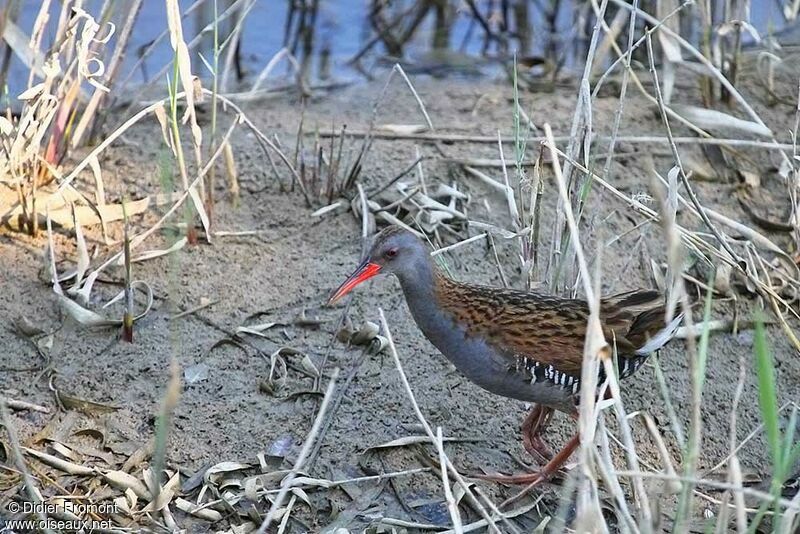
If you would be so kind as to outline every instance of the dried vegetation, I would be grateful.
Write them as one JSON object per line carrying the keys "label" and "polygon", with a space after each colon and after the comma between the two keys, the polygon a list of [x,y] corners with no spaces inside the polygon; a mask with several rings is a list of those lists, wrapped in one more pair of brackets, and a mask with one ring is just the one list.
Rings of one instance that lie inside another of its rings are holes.
{"label": "dried vegetation", "polygon": [[[578,465],[562,484],[560,512],[543,518],[537,530],[650,532],[666,527],[659,507],[674,504],[668,528],[679,533],[691,528],[698,500],[714,511],[704,529],[792,533],[797,528],[800,503],[794,469],[800,453],[795,433],[798,405],[776,403],[774,371],[761,317],[711,320],[711,299],[757,298],[795,347],[800,291],[797,126],[800,122],[800,102],[793,132],[774,132],[737,88],[744,67],[742,37],[749,33],[765,43],[755,61],[768,105],[800,100],[780,93],[775,80],[783,60],[776,44],[747,24],[747,3],[729,2],[719,23],[706,5],[663,1],[652,14],[621,0],[588,1],[579,11],[590,30],[573,121],[565,136],[554,136],[548,123],[534,124],[519,102],[522,86],[556,85],[564,64],[558,55],[509,61],[514,90],[512,135],[481,137],[438,132],[404,68],[398,63],[386,75],[386,86],[398,76],[419,105],[418,124],[379,124],[386,89],[376,96],[367,130],[308,131],[301,119],[293,154],[274,136],[260,130],[234,102],[263,96],[262,84],[282,58],[288,59],[296,78],[286,90],[309,94],[309,56],[318,2],[291,3],[285,48],[266,65],[248,92],[227,93],[231,71],[238,69],[238,42],[253,0],[230,1],[199,34],[187,42],[181,21],[203,1],[181,14],[177,0],[166,0],[168,28],[142,55],[141,61],[167,35],[175,60],[153,78],[168,81],[167,95],[128,115],[119,127],[110,128],[122,61],[143,2],[107,2],[96,17],[71,3],[43,3],[29,37],[20,32],[10,7],[3,11],[6,44],[30,69],[27,87],[0,121],[0,221],[14,232],[46,233],[45,276],[72,328],[115,328],[124,341],[135,342],[136,322],[147,315],[155,299],[147,281],[137,279],[134,264],[215,239],[214,213],[219,210],[215,174],[224,172],[228,199],[235,203],[239,189],[232,133],[244,127],[254,136],[276,180],[288,191],[298,189],[314,218],[349,212],[359,221],[365,239],[383,224],[398,224],[435,242],[438,256],[484,241],[493,249],[499,273],[521,271],[526,288],[539,284],[556,293],[585,295],[592,306],[583,385]],[[345,374],[288,345],[264,356],[271,370],[260,386],[264,393],[281,398],[309,394],[320,398],[314,423],[291,469],[277,469],[288,450],[279,443],[250,463],[223,460],[188,477],[165,458],[173,410],[180,401],[181,384],[202,380],[208,369],[196,366],[180,370],[173,361],[152,441],[135,450],[109,450],[99,430],[57,439],[46,432],[20,443],[7,410],[51,410],[14,398],[0,401],[5,436],[0,441],[0,506],[16,499],[54,503],[59,518],[112,521],[111,530],[177,531],[189,517],[234,532],[292,529],[300,507],[313,507],[309,492],[376,483],[427,472],[440,478],[451,528],[372,514],[370,532],[418,530],[520,532],[516,518],[537,509],[542,496],[524,492],[504,503],[495,503],[448,459],[442,428],[431,426],[420,409],[385,320],[353,328],[344,309],[327,351],[337,342],[363,346],[362,355]],[[599,191],[623,205],[638,225],[659,224],[665,237],[666,261],[652,264],[654,281],[672,297],[671,313],[683,307],[692,414],[689,427],[669,421],[684,453],[676,466],[650,416],[625,412],[613,370],[613,340],[604,340],[597,325],[602,249],[591,255],[582,249],[586,199]],[[310,469],[343,394],[368,352],[389,352],[424,433],[377,446],[381,449],[429,444],[428,467],[338,480],[316,477]],[[773,478],[765,489],[748,488],[736,455],[744,443],[735,437],[736,405],[731,410],[731,449],[723,479],[697,469],[703,427],[700,417],[710,331],[755,328],[755,352],[763,427],[771,453]],[[474,219],[460,181],[429,178],[421,152],[389,181],[367,187],[362,172],[375,140],[399,138],[426,143],[495,142],[498,158],[453,160],[463,180],[477,180],[506,197],[505,225]],[[155,120],[169,156],[163,191],[136,198],[105,188],[102,154],[142,120]],[[420,1],[390,13],[384,2],[374,2],[370,15],[374,33],[350,63],[359,65],[378,44],[399,58],[426,16],[435,19],[434,46],[447,38],[450,2]],[[659,143],[670,148],[675,166],[645,178],[655,200],[631,196],[615,187],[610,163],[619,143]],[[527,2],[511,2],[515,11],[491,12],[493,3],[467,1],[471,28],[481,28],[483,53],[510,60],[510,48],[529,39]],[[748,146],[770,152],[792,208],[785,221],[759,215],[753,203],[761,182],[742,150]],[[726,173],[742,183],[738,193],[752,220],[740,222],[703,205],[695,191],[695,180],[710,173]],[[651,137],[623,135],[619,130],[628,91],[636,90],[658,108],[664,129]],[[619,105],[610,135],[598,136],[592,123],[594,99],[613,77],[619,88]],[[53,374],[49,377],[58,408],[100,414],[116,408],[60,393]],[[21,316],[15,326],[47,360],[54,336]],[[245,345],[283,322],[247,323],[218,342]],[[649,462],[638,456],[630,433],[633,424],[644,426],[663,455]],[[540,218],[543,187],[554,180],[560,198],[557,220],[545,225]],[[677,104],[679,77],[697,78],[703,106]],[[74,518],[67,503],[114,503],[114,513]],[[213,34],[213,57],[201,59],[212,89],[199,79],[195,50],[203,35]],[[699,47],[682,37],[677,20],[685,14],[698,15]],[[103,303],[92,293],[101,274],[119,282],[119,293]],[[289,368],[314,380],[314,391],[285,392]],[[518,249],[518,265],[501,265],[493,240],[513,242]],[[683,157],[681,145],[702,145],[712,169]],[[74,238],[75,254],[63,259],[53,239],[57,231]],[[211,107],[212,123],[204,132],[197,119],[199,105]],[[624,449],[626,466],[612,463],[611,439]],[[596,387],[613,391],[615,400],[594,403]],[[102,242],[90,251],[84,232],[102,235]],[[704,311],[691,313],[690,296],[705,299]],[[158,213],[156,222],[143,227],[135,215]],[[318,320],[303,315],[289,322],[304,327]],[[597,369],[603,365],[610,380],[596,385]],[[529,65],[545,65],[544,74],[527,73]],[[779,245],[765,233],[789,234]],[[783,430],[778,422],[786,412],[792,422]],[[558,2],[545,9],[552,24]],[[50,48],[42,49],[43,35],[52,35]],[[223,21],[231,23],[226,37],[219,34]],[[161,248],[141,249],[155,240]]]}

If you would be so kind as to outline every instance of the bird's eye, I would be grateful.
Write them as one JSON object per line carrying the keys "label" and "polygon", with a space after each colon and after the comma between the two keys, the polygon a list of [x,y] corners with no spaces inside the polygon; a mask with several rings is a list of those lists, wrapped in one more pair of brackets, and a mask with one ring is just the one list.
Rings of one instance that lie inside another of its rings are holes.
{"label": "bird's eye", "polygon": [[396,257],[396,256],[398,252],[397,248],[391,248],[386,251],[385,256],[390,259]]}

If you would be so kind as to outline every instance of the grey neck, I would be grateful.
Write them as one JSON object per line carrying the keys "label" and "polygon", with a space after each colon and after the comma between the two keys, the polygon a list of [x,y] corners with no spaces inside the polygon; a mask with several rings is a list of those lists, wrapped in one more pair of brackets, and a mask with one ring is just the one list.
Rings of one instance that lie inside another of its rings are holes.
{"label": "grey neck", "polygon": [[444,276],[438,273],[432,260],[427,252],[418,259],[413,270],[403,270],[405,275],[397,273],[409,309],[417,325],[429,341],[465,376],[482,387],[503,394],[503,382],[507,376],[505,364],[502,360],[494,357],[492,352],[481,338],[467,336],[464,327],[458,324],[450,314],[442,309],[437,298],[437,276]]}
{"label": "grey neck", "polygon": [[433,261],[426,250],[423,254],[419,254],[415,259],[410,269],[405,269],[396,273],[402,287],[408,307],[418,326],[428,338],[438,337],[438,330],[443,324],[443,315],[436,302],[435,289],[437,272]]}
{"label": "grey neck", "polygon": [[407,299],[414,298],[421,298],[429,300],[433,297],[434,286],[435,282],[435,269],[433,262],[428,253],[425,250],[423,253],[415,255],[413,262],[409,267],[398,272],[396,274]]}

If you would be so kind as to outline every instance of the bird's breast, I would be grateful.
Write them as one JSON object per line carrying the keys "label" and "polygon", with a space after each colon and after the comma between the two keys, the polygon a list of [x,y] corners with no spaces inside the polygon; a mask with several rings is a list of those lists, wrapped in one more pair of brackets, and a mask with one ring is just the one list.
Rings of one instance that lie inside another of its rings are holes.
{"label": "bird's breast", "polygon": [[[534,379],[529,370],[517,366],[513,360],[489,343],[484,337],[470,333],[468,327],[458,322],[448,313],[440,310],[412,309],[412,314],[418,326],[428,340],[469,380],[479,386],[495,394],[514,399],[539,403],[567,412],[574,410],[574,384],[567,384],[566,376],[560,378],[554,374],[542,380]],[[566,383],[560,384],[561,378]]]}

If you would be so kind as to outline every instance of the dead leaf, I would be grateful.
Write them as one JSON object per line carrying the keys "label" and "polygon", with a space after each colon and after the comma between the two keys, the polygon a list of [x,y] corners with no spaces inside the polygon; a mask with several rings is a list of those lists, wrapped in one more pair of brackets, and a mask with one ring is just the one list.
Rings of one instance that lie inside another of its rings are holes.
{"label": "dead leaf", "polygon": [[103,473],[103,478],[111,485],[124,491],[131,490],[138,497],[148,501],[152,501],[152,495],[143,482],[134,476],[123,471],[112,470],[107,472]]}
{"label": "dead leaf", "polygon": [[214,509],[208,508],[203,508],[179,497],[175,501],[175,506],[182,511],[193,516],[207,521],[214,522],[220,521],[222,518],[222,514]]}
{"label": "dead leaf", "polygon": [[[430,437],[426,435],[419,435],[417,436],[405,436],[382,444],[369,447],[362,452],[363,453],[374,450],[400,447],[417,444],[427,444],[431,443]],[[477,442],[486,441],[486,438],[458,438],[447,437],[443,438],[443,442]]]}
{"label": "dead leaf", "polygon": [[209,366],[203,363],[199,363],[188,367],[184,371],[184,379],[187,384],[192,384],[208,379]]}
{"label": "dead leaf", "polygon": [[120,407],[115,406],[84,399],[67,394],[57,390],[58,399],[65,408],[79,411],[87,415],[93,416],[98,415],[112,413],[120,409]]}
{"label": "dead leaf", "polygon": [[738,118],[726,113],[711,109],[688,105],[679,105],[676,104],[671,107],[677,113],[700,128],[712,130],[727,129],[753,134],[765,137],[772,137],[773,134],[769,128],[764,125]]}
{"label": "dead leaf", "polygon": [[86,476],[95,474],[94,469],[85,466],[79,465],[45,453],[24,447],[21,449],[28,454],[35,457],[43,463],[64,472],[74,475]]}

